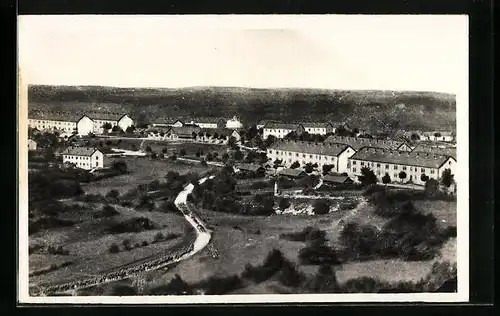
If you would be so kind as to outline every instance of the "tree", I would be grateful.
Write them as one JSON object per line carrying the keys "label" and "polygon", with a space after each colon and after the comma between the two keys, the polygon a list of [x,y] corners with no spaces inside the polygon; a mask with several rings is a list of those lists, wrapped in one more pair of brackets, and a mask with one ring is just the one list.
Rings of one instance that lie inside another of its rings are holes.
{"label": "tree", "polygon": [[213,157],[211,153],[208,153],[205,158],[206,161],[212,161],[213,159]]}
{"label": "tree", "polygon": [[313,165],[309,163],[305,165],[304,171],[307,173],[311,173],[314,169]]}
{"label": "tree", "polygon": [[115,189],[110,190],[106,195],[106,198],[109,199],[113,200],[117,200],[119,196],[119,192]]}
{"label": "tree", "polygon": [[192,138],[194,141],[197,137],[197,133],[193,131],[191,135],[192,135]]}
{"label": "tree", "polygon": [[291,169],[295,169],[300,167],[300,163],[297,161],[295,161],[290,167]]}
{"label": "tree", "polygon": [[201,155],[201,151],[202,150],[198,149],[195,154],[195,156],[199,158]]}
{"label": "tree", "polygon": [[282,162],[281,160],[277,159],[272,163],[274,164],[274,168],[279,168],[277,167],[281,166]]}
{"label": "tree", "polygon": [[114,161],[112,165],[112,168],[119,171],[119,172],[123,174],[127,172],[127,165],[125,161],[123,160],[117,160],[119,161]]}
{"label": "tree", "polygon": [[412,133],[410,137],[411,140],[414,141],[419,140],[420,138],[420,136],[418,134],[414,133]]}
{"label": "tree", "polygon": [[238,149],[237,149],[234,154],[234,159],[238,161],[242,160],[244,157],[244,155],[242,151]]}
{"label": "tree", "polygon": [[222,160],[224,163],[227,162],[228,158],[229,160],[229,155],[228,153],[224,153],[222,156]]}
{"label": "tree", "polygon": [[152,148],[148,145],[149,146],[146,146],[145,150],[147,153],[151,153],[152,152]]}
{"label": "tree", "polygon": [[107,131],[108,130],[112,128],[112,126],[108,121],[106,124],[105,122],[102,126],[103,129]]}
{"label": "tree", "polygon": [[391,183],[391,179],[388,173],[384,173],[386,174],[382,177],[382,182],[385,184],[387,184]]}
{"label": "tree", "polygon": [[114,243],[110,246],[109,251],[111,253],[118,253],[120,250],[118,245]]}
{"label": "tree", "polygon": [[377,182],[377,178],[374,172],[370,169],[366,167],[362,167],[364,168],[361,168],[361,176],[357,177],[359,178],[359,180],[363,186],[367,186],[372,184],[376,184]]}
{"label": "tree", "polygon": [[279,203],[279,207],[282,211],[286,209],[291,205],[288,199],[284,198],[282,198]]}
{"label": "tree", "polygon": [[186,149],[185,148],[181,148],[180,151],[179,155],[181,156],[181,157],[186,155]]}
{"label": "tree", "polygon": [[448,168],[443,171],[441,179],[441,184],[448,188],[450,187],[454,180],[454,176],[455,175],[451,174],[451,170]]}
{"label": "tree", "polygon": [[423,183],[424,181],[424,183],[428,181],[429,179],[429,178],[426,174],[422,174],[420,178]]}
{"label": "tree", "polygon": [[178,158],[177,157],[174,153],[171,157],[170,155],[170,159],[173,161],[174,161]]}
{"label": "tree", "polygon": [[333,168],[333,165],[323,165],[322,169],[323,173],[323,175],[327,175]]}
{"label": "tree", "polygon": [[236,138],[233,136],[231,136],[228,141],[228,145],[232,148],[236,148],[237,147],[236,142]]}
{"label": "tree", "polygon": [[151,157],[152,159],[156,159],[157,158],[157,154],[155,152],[151,152]]}
{"label": "tree", "polygon": [[128,127],[127,126],[126,133],[130,134],[134,133],[135,129],[135,127],[136,126],[132,125]]}
{"label": "tree", "polygon": [[402,182],[407,176],[406,172],[402,171],[400,171],[398,175],[398,176],[401,180]]}
{"label": "tree", "polygon": [[328,200],[318,200],[314,202],[313,211],[316,215],[321,215],[329,213],[330,208],[330,204]]}
{"label": "tree", "polygon": [[117,125],[116,125],[112,127],[112,132],[116,132],[114,133],[121,131],[121,128]]}
{"label": "tree", "polygon": [[158,158],[163,159],[164,159],[165,156],[164,153],[159,153],[158,156]]}
{"label": "tree", "polygon": [[439,192],[439,185],[438,181],[432,178],[431,178],[427,180],[425,184],[425,192],[427,196],[434,196],[438,194]]}

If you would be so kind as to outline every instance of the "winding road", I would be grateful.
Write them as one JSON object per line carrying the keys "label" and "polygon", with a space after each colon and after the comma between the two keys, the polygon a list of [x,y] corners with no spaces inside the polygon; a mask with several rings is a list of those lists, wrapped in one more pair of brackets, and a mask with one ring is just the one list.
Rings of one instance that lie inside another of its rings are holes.
{"label": "winding road", "polygon": [[[183,214],[185,218],[193,227],[196,233],[196,238],[193,243],[188,247],[186,251],[178,255],[166,254],[154,257],[149,260],[140,260],[136,265],[132,264],[123,269],[117,271],[101,273],[87,278],[67,282],[62,284],[52,285],[40,286],[37,291],[40,295],[44,295],[48,293],[58,293],[73,292],[79,289],[87,288],[128,278],[134,275],[144,272],[159,269],[167,266],[187,259],[193,256],[207,246],[211,239],[211,232],[206,226],[189,208],[187,202],[187,196],[194,190],[194,185],[190,183],[179,193],[174,202],[177,207]],[[214,176],[199,179],[200,184],[209,179],[213,178]]]}

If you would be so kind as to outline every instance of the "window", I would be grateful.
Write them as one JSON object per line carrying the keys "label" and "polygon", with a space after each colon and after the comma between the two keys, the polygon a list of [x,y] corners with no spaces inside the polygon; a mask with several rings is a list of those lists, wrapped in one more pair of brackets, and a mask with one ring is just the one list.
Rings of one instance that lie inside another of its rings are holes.
{"label": "window", "polygon": [[296,157],[300,156],[298,155],[300,154],[296,153]]}
{"label": "window", "polygon": [[382,165],[379,163],[377,163],[377,167],[380,167]]}
{"label": "window", "polygon": [[394,173],[394,178],[397,178],[398,176],[398,174],[396,173]]}
{"label": "window", "polygon": [[421,172],[424,173],[425,172],[425,168],[421,168]]}
{"label": "window", "polygon": [[304,158],[307,156],[304,154],[301,156]]}
{"label": "window", "polygon": [[389,165],[387,163],[385,166],[385,169],[389,169]]}
{"label": "window", "polygon": [[312,158],[312,155],[309,155],[310,158]]}
{"label": "window", "polygon": [[405,170],[408,168],[405,166],[403,166],[402,169]]}
{"label": "window", "polygon": [[431,174],[434,174],[434,170],[432,168],[430,171]]}
{"label": "window", "polygon": [[354,171],[352,172],[356,172],[356,168],[351,169]]}
{"label": "window", "polygon": [[289,156],[293,155],[291,154],[293,153],[289,152]]}
{"label": "window", "polygon": [[396,165],[394,165],[394,170],[398,170],[398,166]]}
{"label": "window", "polygon": [[355,165],[356,165],[356,161],[352,161],[352,164]]}
{"label": "window", "polygon": [[364,167],[364,162],[363,161],[360,163],[362,167],[363,165]]}

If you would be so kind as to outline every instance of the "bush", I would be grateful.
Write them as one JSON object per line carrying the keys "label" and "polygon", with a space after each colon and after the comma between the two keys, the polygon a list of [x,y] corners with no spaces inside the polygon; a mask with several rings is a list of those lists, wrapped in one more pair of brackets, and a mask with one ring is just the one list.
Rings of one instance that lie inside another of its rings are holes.
{"label": "bush", "polygon": [[116,253],[120,252],[120,249],[118,245],[114,243],[110,246],[109,251],[111,253]]}
{"label": "bush", "polygon": [[279,250],[273,249],[267,256],[264,262],[261,266],[254,267],[248,263],[245,267],[245,269],[242,275],[243,278],[249,279],[259,283],[267,280],[275,274],[281,269],[284,258],[282,254]]}
{"label": "bush", "polygon": [[243,287],[243,283],[240,277],[236,275],[225,277],[215,277],[213,276],[204,281],[194,287],[203,288],[206,295],[222,295]]}
{"label": "bush", "polygon": [[177,160],[177,157],[174,153],[171,157],[170,155],[170,159],[173,161]]}
{"label": "bush", "polygon": [[138,294],[138,293],[137,289],[131,286],[123,284],[117,284],[112,287],[109,295],[114,296],[133,296]]}
{"label": "bush", "polygon": [[319,265],[328,264],[333,265],[340,264],[341,262],[338,257],[336,251],[332,248],[326,245],[325,240],[318,239],[310,242],[306,247],[302,248],[299,252],[299,257],[301,264],[308,265]]}
{"label": "bush", "polygon": [[284,198],[282,198],[279,203],[279,208],[282,210],[284,210],[290,207],[291,205],[291,204],[288,199]]}
{"label": "bush", "polygon": [[119,196],[119,192],[117,190],[113,189],[111,190],[107,193],[105,197],[107,198],[105,199],[109,199],[113,201],[114,201],[118,200]]}
{"label": "bush", "polygon": [[359,180],[363,186],[367,186],[369,185],[376,184],[378,180],[374,172],[368,168],[367,167],[363,167],[362,169],[361,167],[361,173],[362,175],[358,177],[360,179]]}
{"label": "bush", "polygon": [[109,228],[109,232],[114,233],[139,232],[148,230],[152,230],[156,228],[156,226],[149,218],[143,217],[137,217],[139,218],[134,218],[126,220],[122,222],[113,225]]}
{"label": "bush", "polygon": [[144,241],[141,243],[142,247],[148,246],[150,244],[146,241]]}
{"label": "bush", "polygon": [[150,290],[148,294],[151,295],[190,295],[194,294],[192,289],[177,273],[174,278],[166,285],[159,286]]}
{"label": "bush", "polygon": [[131,242],[130,239],[126,239],[122,241],[122,243],[125,249],[127,250],[131,250],[132,248]]}
{"label": "bush", "polygon": [[293,287],[297,287],[305,280],[305,276],[297,270],[295,266],[289,261],[285,259],[284,259],[281,266],[281,271],[279,272],[278,279],[280,283],[286,286]]}
{"label": "bush", "polygon": [[317,215],[319,215],[328,214],[330,209],[330,202],[327,200],[318,200],[314,202],[313,212]]}
{"label": "bush", "polygon": [[290,167],[291,169],[295,169],[300,167],[300,163],[297,161],[295,161]]}
{"label": "bush", "polygon": [[115,210],[115,208],[109,205],[104,205],[100,213],[95,214],[94,217],[94,218],[98,218],[105,217],[105,218],[115,216],[119,214],[119,212]]}

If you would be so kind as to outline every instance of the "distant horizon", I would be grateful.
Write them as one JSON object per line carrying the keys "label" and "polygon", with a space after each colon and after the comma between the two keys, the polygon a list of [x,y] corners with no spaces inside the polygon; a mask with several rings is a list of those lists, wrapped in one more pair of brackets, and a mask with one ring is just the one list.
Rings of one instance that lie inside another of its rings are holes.
{"label": "distant horizon", "polygon": [[425,90],[407,90],[385,89],[352,89],[330,88],[289,87],[271,87],[267,88],[263,87],[235,86],[219,86],[215,85],[205,86],[201,86],[167,87],[129,87],[105,85],[83,84],[76,85],[52,84],[27,84],[28,87],[48,87],[79,88],[79,87],[86,88],[101,88],[145,90],[177,90],[200,89],[211,89],[215,88],[222,89],[235,89],[258,90],[296,90],[319,91],[340,91],[344,92],[348,91],[357,92],[383,92],[406,93],[428,93],[448,95],[456,97],[455,93],[439,91]]}

